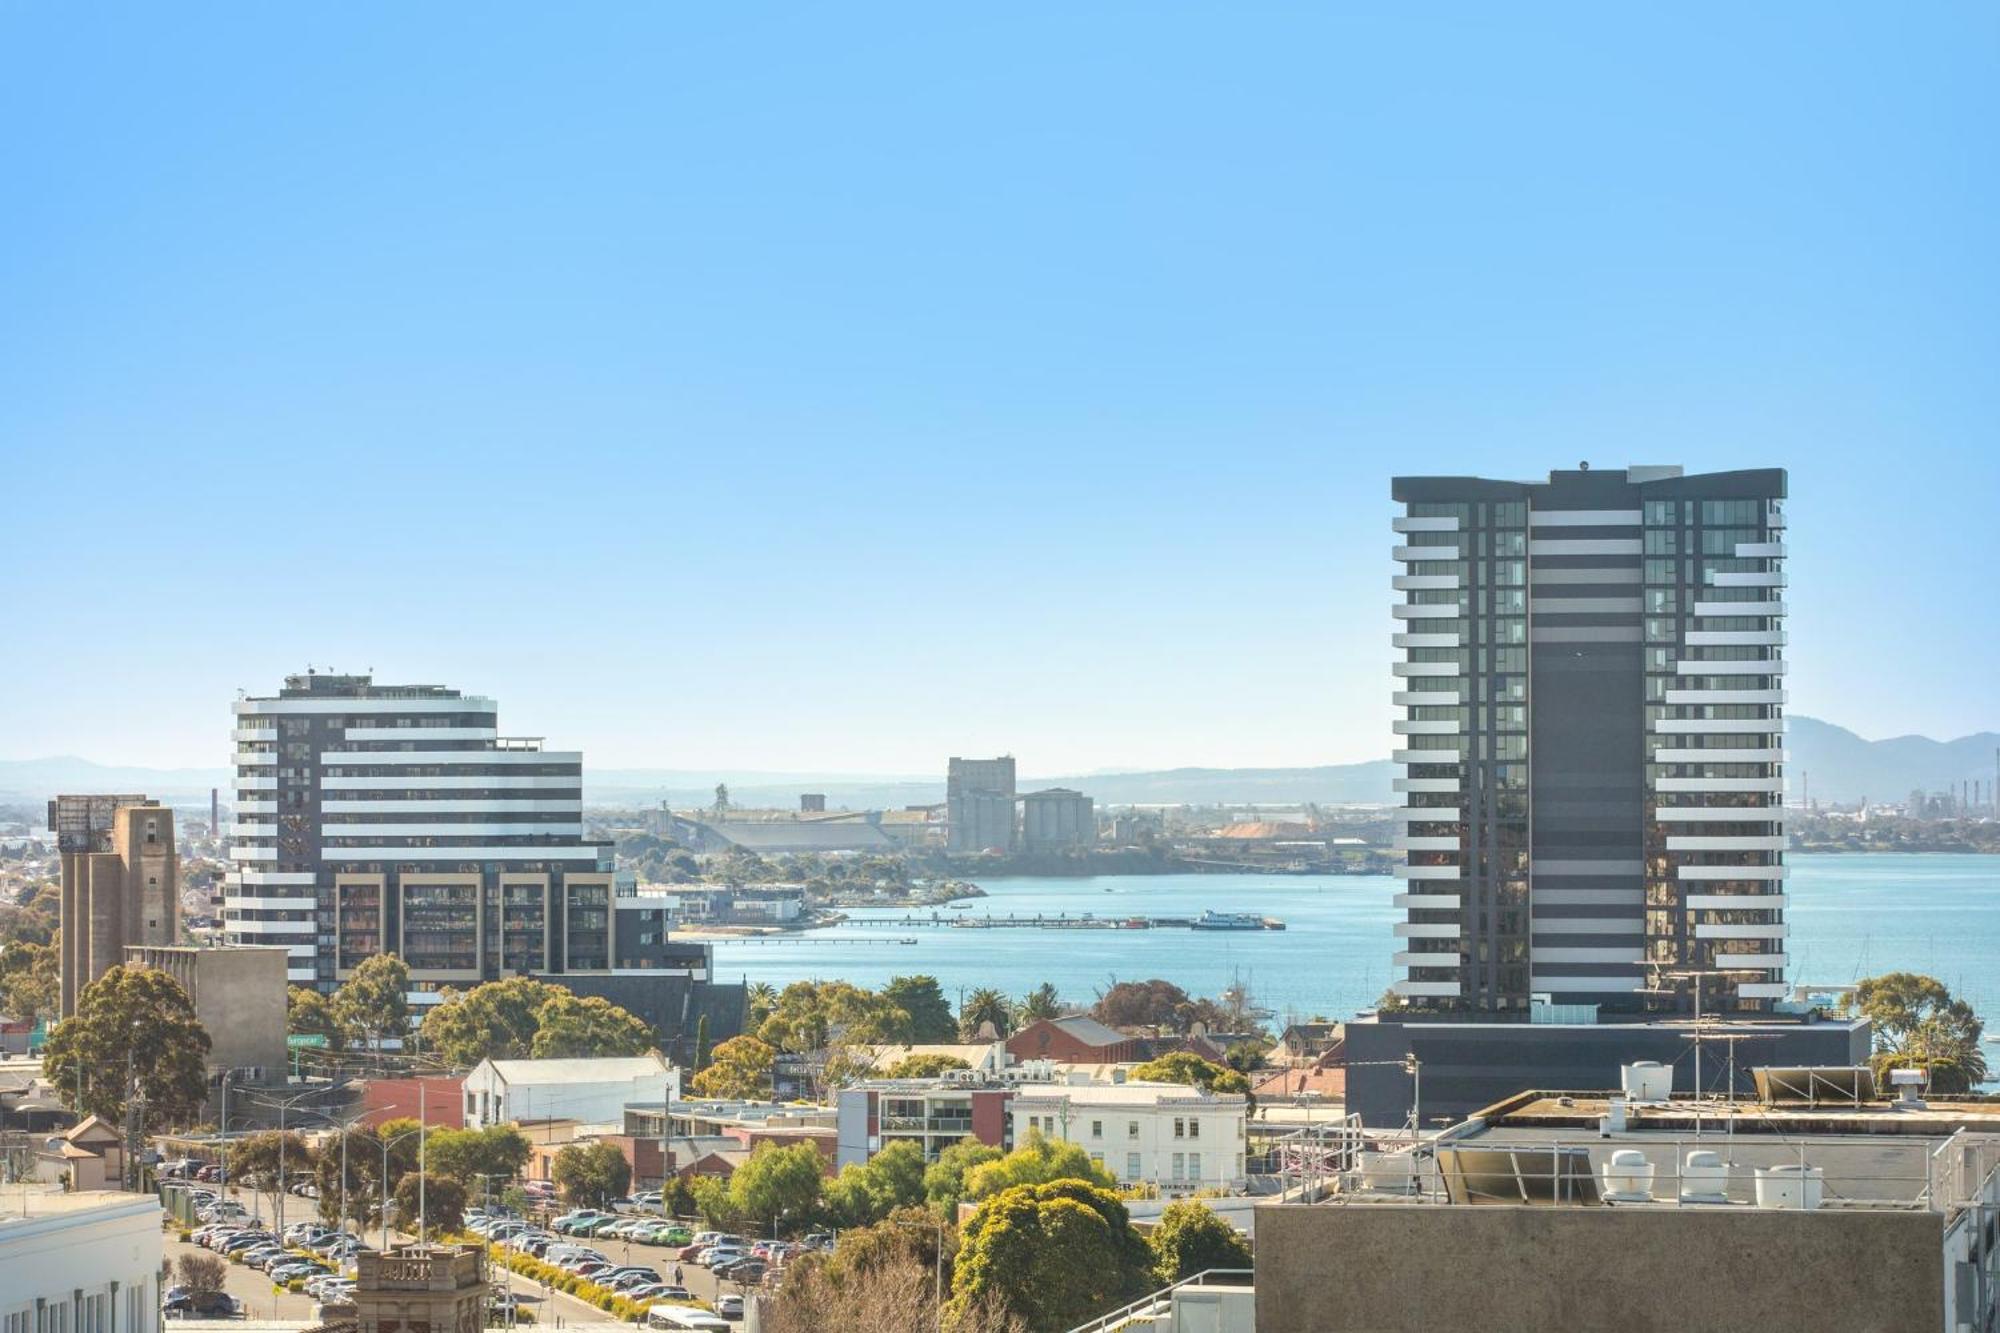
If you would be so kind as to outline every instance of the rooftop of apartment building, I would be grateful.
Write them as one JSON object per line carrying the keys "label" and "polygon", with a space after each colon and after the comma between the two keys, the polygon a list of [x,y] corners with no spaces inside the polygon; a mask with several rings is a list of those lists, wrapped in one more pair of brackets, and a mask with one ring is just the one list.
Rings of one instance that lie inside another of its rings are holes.
{"label": "rooftop of apartment building", "polygon": [[278,697],[451,699],[464,698],[459,690],[443,686],[427,684],[375,685],[371,674],[342,674],[309,670],[306,674],[286,675]]}

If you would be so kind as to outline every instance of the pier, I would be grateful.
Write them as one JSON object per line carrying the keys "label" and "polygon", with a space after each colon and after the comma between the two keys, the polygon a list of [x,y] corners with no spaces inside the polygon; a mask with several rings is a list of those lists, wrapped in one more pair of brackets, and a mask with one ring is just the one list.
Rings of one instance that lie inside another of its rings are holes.
{"label": "pier", "polygon": [[[996,929],[1020,928],[1054,930],[1215,929],[1211,927],[1197,927],[1196,918],[1184,916],[1107,916],[1058,914],[1023,916],[908,916],[891,920],[876,919],[879,924],[909,928]],[[1285,923],[1277,918],[1259,916],[1257,926],[1234,928],[1239,933],[1253,933],[1258,930],[1285,930]]]}

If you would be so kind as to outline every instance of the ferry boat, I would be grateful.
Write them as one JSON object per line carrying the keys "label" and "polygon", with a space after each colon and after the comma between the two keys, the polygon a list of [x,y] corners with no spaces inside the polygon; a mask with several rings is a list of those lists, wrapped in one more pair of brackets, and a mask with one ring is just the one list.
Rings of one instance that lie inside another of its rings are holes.
{"label": "ferry boat", "polygon": [[1260,930],[1265,928],[1264,919],[1258,916],[1244,913],[1225,913],[1209,909],[1188,923],[1190,928],[1200,930]]}

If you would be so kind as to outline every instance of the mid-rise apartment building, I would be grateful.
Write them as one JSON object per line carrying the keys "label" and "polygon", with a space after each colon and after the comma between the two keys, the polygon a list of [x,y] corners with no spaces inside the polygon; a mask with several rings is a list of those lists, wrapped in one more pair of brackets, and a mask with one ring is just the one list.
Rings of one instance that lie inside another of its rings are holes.
{"label": "mid-rise apartment building", "polygon": [[1685,1012],[1699,999],[1709,1010],[1763,1010],[1785,994],[1784,853],[1784,471],[1771,468],[1687,476],[1674,466],[1592,471],[1584,466],[1535,483],[1459,477],[1397,477],[1396,693],[1402,851],[1397,994],[1415,1010],[1526,1015],[1534,998],[1628,1013]]}
{"label": "mid-rise apartment building", "polygon": [[[584,837],[581,753],[546,749],[540,738],[502,736],[495,701],[437,685],[382,685],[369,676],[309,673],[287,677],[279,693],[235,702],[236,817],[222,924],[231,943],[282,945],[289,953],[289,981],[331,991],[368,957],[394,952],[408,964],[419,1003],[438,991],[516,975],[534,975],[618,1002],[670,1034],[697,1022],[711,968],[708,946],[670,940],[671,910],[661,898],[617,893],[611,844]],[[711,1023],[711,1034],[737,1030],[725,1013]]]}
{"label": "mid-rise apartment building", "polygon": [[63,795],[49,802],[48,823],[56,838],[61,868],[60,1013],[66,1017],[74,1013],[79,995],[89,983],[123,961],[127,946],[174,944],[179,928],[178,863],[172,812],[158,802],[139,795]]}
{"label": "mid-rise apartment building", "polygon": [[994,759],[949,758],[947,781],[947,850],[953,853],[1012,852],[1016,845],[1016,762],[1012,755]]}

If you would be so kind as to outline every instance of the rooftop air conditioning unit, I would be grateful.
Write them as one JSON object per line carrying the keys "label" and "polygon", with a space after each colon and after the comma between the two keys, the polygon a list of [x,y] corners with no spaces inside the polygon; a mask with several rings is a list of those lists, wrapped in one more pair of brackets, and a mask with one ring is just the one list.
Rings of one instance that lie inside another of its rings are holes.
{"label": "rooftop air conditioning unit", "polygon": [[1656,1061],[1640,1061],[1621,1066],[1621,1085],[1627,1099],[1634,1103],[1670,1101],[1672,1094],[1674,1078],[1672,1067]]}
{"label": "rooftop air conditioning unit", "polygon": [[1756,1206],[1765,1209],[1817,1209],[1822,1205],[1824,1190],[1824,1173],[1821,1168],[1794,1164],[1786,1164],[1757,1170],[1755,1188]]}
{"label": "rooftop air conditioning unit", "polygon": [[1921,1093],[1929,1081],[1927,1071],[1913,1068],[1896,1068],[1889,1071],[1890,1083],[1900,1092],[1893,1105],[1896,1109],[1909,1110],[1927,1109]]}
{"label": "rooftop air conditioning unit", "polygon": [[1643,1151],[1632,1149],[1614,1151],[1601,1169],[1603,1181],[1602,1197],[1608,1202],[1623,1203],[1652,1202],[1652,1187],[1656,1168]]}

